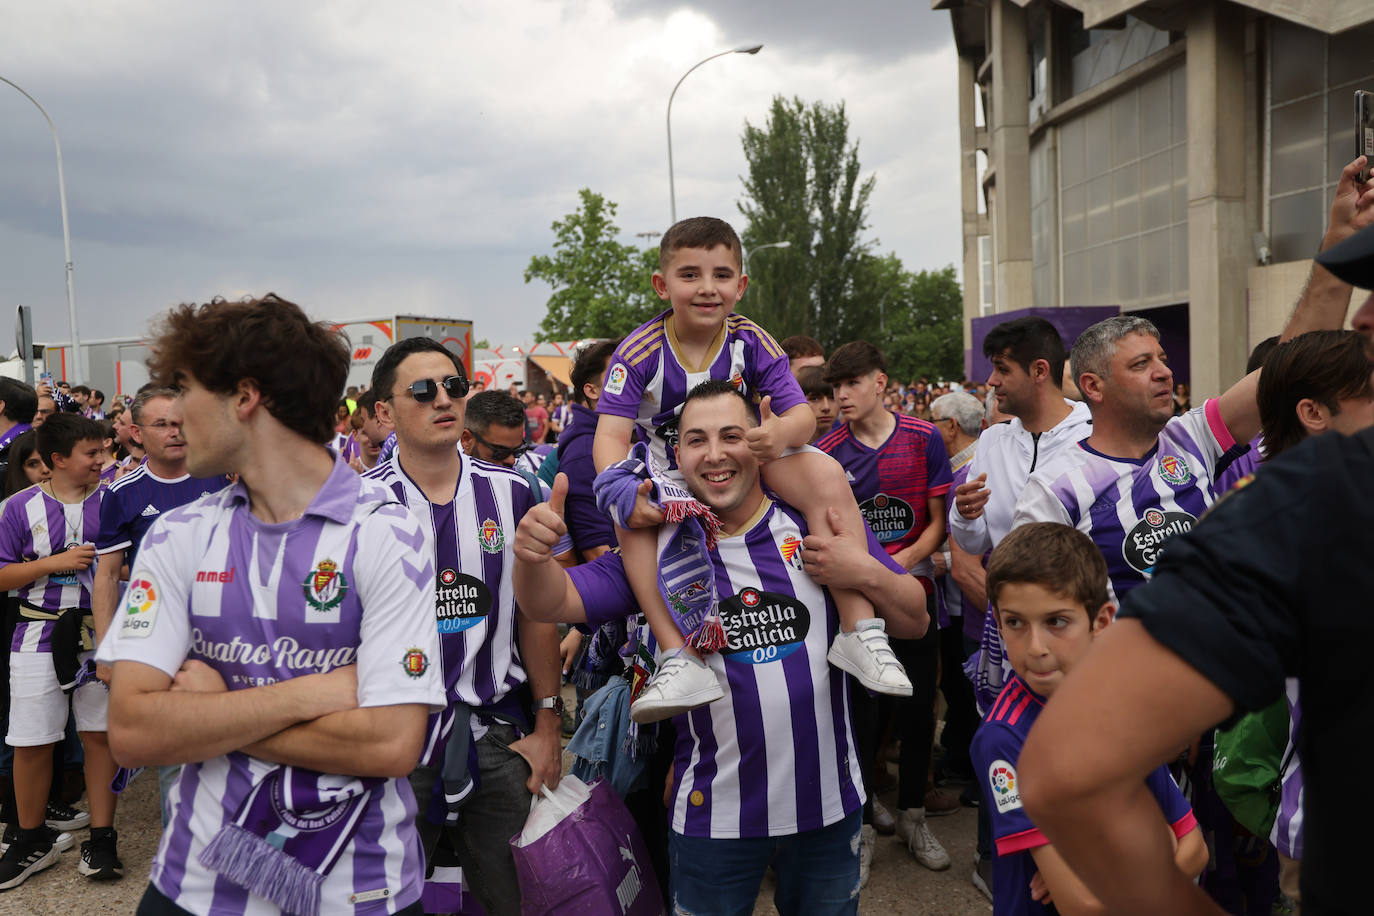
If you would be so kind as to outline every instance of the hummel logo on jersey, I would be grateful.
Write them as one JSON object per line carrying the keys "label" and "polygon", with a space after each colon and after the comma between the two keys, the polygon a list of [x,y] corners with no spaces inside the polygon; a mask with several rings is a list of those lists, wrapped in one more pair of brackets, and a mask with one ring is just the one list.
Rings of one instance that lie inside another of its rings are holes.
{"label": "hummel logo on jersey", "polygon": [[216,583],[221,584],[234,582],[235,569],[231,568],[226,571],[201,570],[196,573],[196,582],[201,582]]}
{"label": "hummel logo on jersey", "polygon": [[150,504],[139,514],[143,517],[151,517],[159,514],[159,510]]}
{"label": "hummel logo on jersey", "polygon": [[851,484],[855,482],[855,478],[852,473],[846,469],[845,474],[847,481],[851,483]]}

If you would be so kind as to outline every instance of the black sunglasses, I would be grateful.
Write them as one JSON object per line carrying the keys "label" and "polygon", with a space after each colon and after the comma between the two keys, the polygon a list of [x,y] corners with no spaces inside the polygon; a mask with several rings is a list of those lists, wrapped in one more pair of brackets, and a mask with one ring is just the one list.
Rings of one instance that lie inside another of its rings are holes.
{"label": "black sunglasses", "polygon": [[444,390],[450,398],[457,399],[465,397],[469,389],[469,382],[464,376],[454,375],[446,378],[440,383],[436,383],[433,379],[423,379],[415,381],[406,389],[415,401],[422,403],[432,402],[437,398],[439,385],[441,383]]}
{"label": "black sunglasses", "polygon": [[512,456],[519,457],[534,448],[533,444],[526,441],[515,447],[499,446],[488,441],[469,428],[467,431],[472,435],[475,441],[489,451],[491,455],[490,461],[497,463],[503,463]]}

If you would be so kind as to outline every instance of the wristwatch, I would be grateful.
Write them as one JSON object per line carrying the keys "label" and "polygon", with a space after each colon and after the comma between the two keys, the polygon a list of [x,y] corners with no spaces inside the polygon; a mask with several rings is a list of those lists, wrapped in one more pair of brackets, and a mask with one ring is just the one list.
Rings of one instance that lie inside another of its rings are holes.
{"label": "wristwatch", "polygon": [[561,695],[555,695],[534,701],[532,709],[536,712],[542,709],[552,709],[561,720],[564,710],[564,703]]}

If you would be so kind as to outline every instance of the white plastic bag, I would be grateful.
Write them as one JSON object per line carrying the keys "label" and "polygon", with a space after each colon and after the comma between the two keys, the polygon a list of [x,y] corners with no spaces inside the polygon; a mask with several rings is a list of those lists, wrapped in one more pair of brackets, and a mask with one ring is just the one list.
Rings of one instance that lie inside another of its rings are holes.
{"label": "white plastic bag", "polygon": [[571,817],[574,811],[589,800],[591,792],[589,787],[576,776],[568,775],[561,778],[557,790],[551,790],[541,784],[541,795],[534,797],[530,813],[516,845],[522,848],[541,838],[563,819]]}

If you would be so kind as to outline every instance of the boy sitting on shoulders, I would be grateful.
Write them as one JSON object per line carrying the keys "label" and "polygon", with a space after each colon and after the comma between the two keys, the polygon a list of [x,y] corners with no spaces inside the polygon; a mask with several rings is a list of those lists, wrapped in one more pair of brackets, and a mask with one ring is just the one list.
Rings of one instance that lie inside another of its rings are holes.
{"label": "boy sitting on shoulders", "polygon": [[[1095,637],[1112,622],[1116,610],[1107,600],[1107,567],[1099,550],[1084,533],[1057,523],[1032,523],[1016,528],[992,551],[987,570],[987,591],[1014,673],[985,717],[971,744],[975,773],[985,780],[984,797],[989,808],[997,850],[994,872],[994,916],[1023,916],[1058,913],[1068,916],[1103,913],[1104,909],[1027,816],[1022,806],[1016,769],[1023,744],[1044,704],[1092,646]],[[1207,864],[1208,853],[1191,809],[1165,766],[1151,773],[1146,783],[1161,809],[1160,830],[1168,829],[1175,845],[1175,865],[1190,877],[1196,877]]]}

